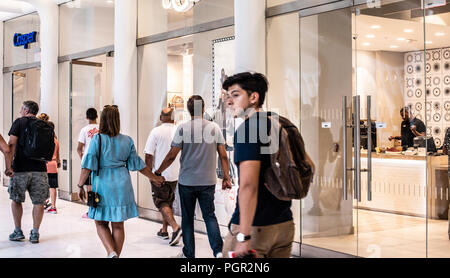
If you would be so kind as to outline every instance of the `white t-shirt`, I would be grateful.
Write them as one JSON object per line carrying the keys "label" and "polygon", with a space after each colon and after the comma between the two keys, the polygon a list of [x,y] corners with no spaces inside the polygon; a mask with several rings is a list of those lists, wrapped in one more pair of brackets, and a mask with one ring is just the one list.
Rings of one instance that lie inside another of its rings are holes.
{"label": "white t-shirt", "polygon": [[[177,125],[169,123],[165,123],[160,126],[153,129],[148,137],[144,152],[146,154],[154,156],[153,168],[153,172],[157,170],[161,165],[171,148],[171,144],[177,129]],[[179,173],[180,169],[180,153],[170,167],[165,170],[161,175],[169,182],[173,182],[178,180]]]}
{"label": "white t-shirt", "polygon": [[84,145],[83,154],[82,161],[88,151],[89,147],[89,145],[94,135],[98,133],[99,131],[99,125],[97,124],[90,124],[86,126],[80,131],[80,132],[78,140],[79,143],[83,143]]}

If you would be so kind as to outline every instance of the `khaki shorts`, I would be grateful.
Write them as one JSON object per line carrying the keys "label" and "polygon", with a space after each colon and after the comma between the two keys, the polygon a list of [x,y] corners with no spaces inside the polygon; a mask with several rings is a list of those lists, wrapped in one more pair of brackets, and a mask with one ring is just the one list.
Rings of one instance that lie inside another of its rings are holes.
{"label": "khaki shorts", "polygon": [[[251,230],[251,242],[250,244],[252,249],[256,250],[258,258],[290,258],[292,249],[292,243],[294,239],[295,229],[294,223],[292,220],[283,223],[266,226],[253,226]],[[231,230],[228,234],[225,239],[223,250],[223,254],[225,258],[228,258],[228,252],[234,250],[237,243],[236,236],[239,231],[239,226],[232,224],[231,226]]]}
{"label": "khaki shorts", "polygon": [[17,203],[21,203],[25,202],[25,192],[28,190],[33,205],[43,205],[49,197],[49,188],[48,177],[47,172],[22,172],[18,173],[14,173],[9,186],[8,191],[10,195],[10,199]]}
{"label": "khaki shorts", "polygon": [[171,208],[173,207],[173,203],[175,199],[175,193],[176,187],[178,183],[177,181],[173,182],[166,182],[160,187],[158,187],[153,184],[152,185],[152,195],[154,203],[157,209],[160,210],[164,207],[167,207]]}

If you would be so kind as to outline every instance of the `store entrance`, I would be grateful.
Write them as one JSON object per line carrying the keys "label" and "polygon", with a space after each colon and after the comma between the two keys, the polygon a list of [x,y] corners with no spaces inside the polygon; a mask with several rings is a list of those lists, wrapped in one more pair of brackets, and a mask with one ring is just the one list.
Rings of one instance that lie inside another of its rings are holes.
{"label": "store entrance", "polygon": [[[81,169],[81,159],[77,151],[79,136],[81,129],[89,124],[86,118],[86,113],[87,109],[92,108],[96,109],[99,117],[98,122],[99,124],[100,114],[102,109],[105,105],[113,103],[113,76],[114,62],[113,53],[109,53],[84,59],[72,60],[71,65],[71,77],[69,105],[69,118],[70,126],[69,130],[70,136],[69,149],[70,159],[70,192],[78,192],[76,186],[79,180]],[[77,200],[76,194],[72,194],[72,199]]]}
{"label": "store entrance", "polygon": [[450,89],[450,59],[449,30],[450,4],[422,10],[421,1],[405,0],[386,0],[368,4],[311,15],[300,11],[301,98],[301,128],[308,150],[317,166],[316,178],[309,194],[302,202],[302,244],[326,250],[362,257],[450,257],[448,222],[448,157],[442,154],[446,131],[450,124]]}

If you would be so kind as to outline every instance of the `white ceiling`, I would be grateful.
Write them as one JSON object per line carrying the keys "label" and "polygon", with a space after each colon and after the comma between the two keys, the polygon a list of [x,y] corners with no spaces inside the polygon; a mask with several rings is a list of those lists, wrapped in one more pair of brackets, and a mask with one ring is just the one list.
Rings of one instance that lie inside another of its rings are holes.
{"label": "white ceiling", "polygon": [[[408,52],[410,51],[423,50],[425,41],[427,42],[426,47],[428,49],[450,47],[450,28],[444,19],[450,15],[445,15],[434,16],[434,18],[428,18],[425,27],[422,21],[417,21],[393,19],[364,15],[359,15],[353,18],[353,34],[357,34],[357,50],[380,51]],[[426,36],[424,36],[424,28]]]}

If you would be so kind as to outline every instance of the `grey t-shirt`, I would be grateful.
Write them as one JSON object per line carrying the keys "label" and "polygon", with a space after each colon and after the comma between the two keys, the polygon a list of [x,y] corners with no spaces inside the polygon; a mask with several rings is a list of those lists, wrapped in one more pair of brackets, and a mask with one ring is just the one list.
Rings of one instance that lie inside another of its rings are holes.
{"label": "grey t-shirt", "polygon": [[224,145],[225,142],[219,126],[216,124],[200,118],[196,118],[179,126],[176,132],[171,146],[181,148],[179,184],[187,186],[204,186],[215,185],[217,181],[216,172],[217,161],[216,157],[218,145]]}

